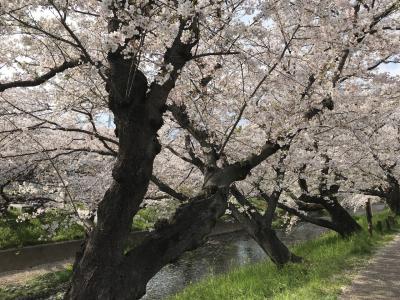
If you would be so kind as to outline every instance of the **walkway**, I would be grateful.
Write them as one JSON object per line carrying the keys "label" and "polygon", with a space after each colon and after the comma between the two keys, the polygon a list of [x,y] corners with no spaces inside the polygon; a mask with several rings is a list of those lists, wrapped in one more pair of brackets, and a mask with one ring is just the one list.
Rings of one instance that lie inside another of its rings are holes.
{"label": "walkway", "polygon": [[4,287],[8,285],[24,285],[29,281],[41,275],[48,274],[46,273],[64,270],[67,266],[73,263],[73,259],[68,259],[66,260],[54,263],[45,264],[37,266],[24,270],[20,270],[0,273],[0,287]]}
{"label": "walkway", "polygon": [[397,235],[394,240],[379,250],[377,254],[370,262],[354,279],[351,285],[345,289],[343,293],[339,298],[340,300],[359,299],[381,300],[384,299],[400,299],[400,235]]}

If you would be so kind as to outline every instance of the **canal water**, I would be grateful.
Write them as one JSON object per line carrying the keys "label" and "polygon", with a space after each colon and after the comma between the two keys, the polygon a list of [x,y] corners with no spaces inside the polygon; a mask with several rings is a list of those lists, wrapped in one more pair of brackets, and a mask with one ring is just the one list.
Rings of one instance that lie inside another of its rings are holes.
{"label": "canal water", "polygon": [[[243,231],[215,236],[209,239],[205,245],[193,251],[185,253],[177,262],[165,266],[160,272],[156,274],[148,284],[147,289],[147,293],[141,300],[160,300],[178,292],[188,285],[208,276],[224,273],[235,267],[267,259],[266,255],[260,247]],[[311,224],[300,224],[288,234],[281,232],[277,232],[286,245],[292,245],[299,242],[315,238],[326,230]]]}

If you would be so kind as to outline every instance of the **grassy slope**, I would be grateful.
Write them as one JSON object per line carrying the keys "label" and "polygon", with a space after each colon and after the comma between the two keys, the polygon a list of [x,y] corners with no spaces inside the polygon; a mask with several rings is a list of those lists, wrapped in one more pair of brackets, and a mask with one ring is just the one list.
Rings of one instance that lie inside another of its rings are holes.
{"label": "grassy slope", "polygon": [[[392,239],[392,232],[385,232],[381,234],[374,233],[372,239],[364,232],[347,239],[342,239],[333,233],[326,234],[319,238],[293,247],[293,251],[305,259],[304,264],[291,264],[278,271],[271,262],[267,261],[256,264],[241,267],[223,275],[208,278],[187,288],[171,298],[175,300],[212,299],[244,299],[248,300],[253,299],[308,299],[335,299],[340,292],[340,287],[351,282],[351,271],[354,271],[356,267],[362,265],[373,252],[377,246]],[[385,218],[388,213],[383,213],[374,217],[374,221]],[[365,227],[365,218],[359,218],[359,222]]]}

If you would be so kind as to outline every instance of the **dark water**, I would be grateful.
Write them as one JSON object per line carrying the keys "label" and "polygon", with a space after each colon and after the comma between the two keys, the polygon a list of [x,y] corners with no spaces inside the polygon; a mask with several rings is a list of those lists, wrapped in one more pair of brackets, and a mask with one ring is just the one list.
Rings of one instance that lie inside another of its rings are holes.
{"label": "dark water", "polygon": [[[263,251],[248,235],[243,232],[235,232],[237,233],[226,234],[213,237],[202,247],[190,252],[184,254],[178,261],[163,268],[148,284],[147,289],[147,294],[141,299],[152,300],[160,300],[183,289],[184,287],[205,277],[226,272],[234,267],[259,261],[267,258]],[[294,229],[289,235],[279,232],[281,239],[288,245],[301,241],[312,239],[325,231],[324,229],[310,224],[302,224]]]}

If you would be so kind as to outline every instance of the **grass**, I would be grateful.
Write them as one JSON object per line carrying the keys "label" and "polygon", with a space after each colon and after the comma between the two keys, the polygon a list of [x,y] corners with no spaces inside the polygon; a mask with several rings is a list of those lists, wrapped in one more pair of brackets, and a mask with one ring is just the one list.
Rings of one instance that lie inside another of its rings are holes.
{"label": "grass", "polygon": [[151,207],[147,207],[138,211],[138,213],[134,216],[132,226],[132,230],[137,230],[135,231],[142,230],[148,230],[153,227],[158,218],[158,214],[156,209]]}
{"label": "grass", "polygon": [[156,222],[161,219],[169,219],[174,213],[177,208],[180,204],[180,202],[175,200],[169,199],[168,202],[162,202],[157,205],[158,206],[148,205],[145,207],[140,209],[136,214],[133,219],[132,230],[136,231],[141,230],[148,230],[154,227]]}
{"label": "grass", "polygon": [[46,274],[38,277],[29,281],[24,285],[10,285],[6,287],[0,287],[0,299],[4,300],[19,299],[40,299],[52,296],[54,296],[50,299],[62,299],[63,294],[71,275],[72,271],[72,266],[67,268],[67,269]]}
{"label": "grass", "polygon": [[[22,221],[18,221],[19,214],[14,212],[8,212],[0,220],[0,249],[4,249],[39,244],[43,243],[77,239],[82,238],[84,234],[83,227],[71,221],[70,217],[66,214],[58,211],[51,211],[34,218]],[[54,224],[60,224],[57,228],[49,234],[49,228]]]}
{"label": "grass", "polygon": [[[334,233],[328,233],[316,239],[302,243],[293,247],[292,251],[306,260],[301,264],[290,264],[279,270],[269,261],[262,262],[255,264],[237,268],[230,272],[222,275],[210,277],[188,287],[176,295],[172,296],[170,300],[233,299],[237,300],[266,299],[286,300],[293,299],[305,299],[309,300],[316,299],[336,299],[341,290],[342,286],[351,283],[351,274],[369,258],[377,247],[393,238],[393,232],[386,231],[381,234],[375,233],[371,238],[365,231],[344,240]],[[374,216],[374,221],[383,220],[389,214],[385,212]],[[366,219],[358,216],[359,223],[366,229]]]}

